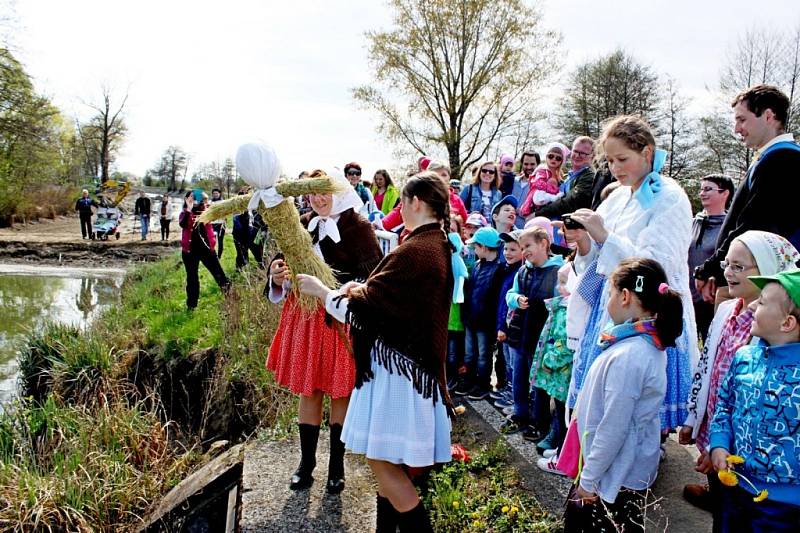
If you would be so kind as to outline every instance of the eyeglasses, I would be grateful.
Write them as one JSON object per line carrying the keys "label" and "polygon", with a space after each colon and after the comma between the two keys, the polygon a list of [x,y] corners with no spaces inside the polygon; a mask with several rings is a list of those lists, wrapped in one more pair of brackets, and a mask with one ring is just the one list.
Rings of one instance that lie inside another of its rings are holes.
{"label": "eyeglasses", "polygon": [[547,154],[547,158],[551,160],[554,160],[558,162],[564,161],[563,160],[562,156],[555,154],[554,154],[550,153],[552,154]]}
{"label": "eyeglasses", "polygon": [[591,152],[587,153],[588,152],[584,152],[577,150],[573,150],[572,154],[573,153],[578,156],[583,157],[589,157],[593,154]]}
{"label": "eyeglasses", "polygon": [[492,169],[484,168],[483,168],[479,171],[482,173],[490,174],[492,175],[496,174],[496,171]]}
{"label": "eyeglasses", "polygon": [[722,192],[722,189],[710,187],[704,187],[700,189],[700,192],[707,193],[716,191],[718,192]]}
{"label": "eyeglasses", "polygon": [[362,174],[361,171],[353,170],[349,170],[347,173],[347,175],[352,176],[359,176]]}
{"label": "eyeglasses", "polygon": [[755,268],[755,265],[748,265],[750,266],[729,263],[729,262],[724,260],[720,262],[720,267],[724,270],[730,269],[733,273],[738,274],[751,269]]}

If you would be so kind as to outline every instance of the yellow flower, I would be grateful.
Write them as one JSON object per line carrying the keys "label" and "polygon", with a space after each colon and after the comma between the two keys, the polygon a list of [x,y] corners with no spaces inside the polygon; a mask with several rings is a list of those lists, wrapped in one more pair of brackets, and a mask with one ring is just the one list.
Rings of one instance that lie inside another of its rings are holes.
{"label": "yellow flower", "polygon": [[729,465],[742,464],[745,462],[744,458],[740,456],[736,455],[728,455],[726,459],[726,460]]}
{"label": "yellow flower", "polygon": [[731,487],[738,485],[738,478],[736,473],[729,469],[725,470],[720,470],[718,473],[718,477],[722,484]]}
{"label": "yellow flower", "polygon": [[764,500],[768,497],[768,491],[765,489],[759,492],[753,499],[754,502],[760,502]]}
{"label": "yellow flower", "polygon": [[501,508],[502,513],[508,513],[509,511],[509,506],[505,505]]}
{"label": "yellow flower", "polygon": [[452,506],[457,509],[460,505],[460,502],[456,500],[452,502]]}
{"label": "yellow flower", "polygon": [[483,525],[481,521],[479,520],[475,520],[473,523],[473,527],[477,528],[481,528]]}
{"label": "yellow flower", "polygon": [[471,515],[472,518],[478,520],[476,519],[480,518],[480,513],[478,512],[473,512]]}
{"label": "yellow flower", "polygon": [[510,513],[513,514],[517,513],[519,510],[517,506],[512,506],[510,510]]}

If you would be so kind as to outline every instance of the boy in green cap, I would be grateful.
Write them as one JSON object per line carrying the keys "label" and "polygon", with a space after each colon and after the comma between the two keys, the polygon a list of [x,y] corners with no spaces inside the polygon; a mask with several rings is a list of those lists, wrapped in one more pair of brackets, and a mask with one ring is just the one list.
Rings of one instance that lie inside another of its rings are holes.
{"label": "boy in green cap", "polygon": [[762,291],[759,299],[751,304],[755,312],[751,332],[762,340],[756,345],[744,346],[737,351],[720,391],[716,412],[710,428],[711,462],[725,485],[720,508],[714,517],[714,531],[786,532],[800,530],[800,270],[789,270],[770,276],[753,276],[749,277]]}

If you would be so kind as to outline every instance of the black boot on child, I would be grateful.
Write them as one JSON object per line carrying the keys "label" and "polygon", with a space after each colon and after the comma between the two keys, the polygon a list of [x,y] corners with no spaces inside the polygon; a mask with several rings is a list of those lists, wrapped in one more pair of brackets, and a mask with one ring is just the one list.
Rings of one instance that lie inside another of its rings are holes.
{"label": "black boot on child", "polygon": [[292,490],[301,490],[309,488],[312,484],[314,480],[312,473],[316,465],[316,451],[320,427],[315,425],[300,423],[299,426],[300,439],[301,459],[300,465],[292,476],[289,488]]}
{"label": "black boot on child", "polygon": [[398,522],[400,533],[434,533],[428,514],[422,502],[423,501],[419,501],[418,505],[411,510],[402,513],[398,513]]}
{"label": "black boot on child", "polygon": [[397,524],[398,514],[397,512],[388,499],[378,494],[377,499],[376,526],[376,533],[396,533],[397,529]]}
{"label": "black boot on child", "polygon": [[326,490],[331,494],[338,494],[344,489],[345,483],[344,460],[345,446],[341,440],[342,424],[330,424],[330,445],[329,468]]}

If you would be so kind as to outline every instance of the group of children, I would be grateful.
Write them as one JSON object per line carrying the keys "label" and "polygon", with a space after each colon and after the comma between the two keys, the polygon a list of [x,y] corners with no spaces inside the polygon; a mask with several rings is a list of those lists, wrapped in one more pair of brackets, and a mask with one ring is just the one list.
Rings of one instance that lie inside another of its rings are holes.
{"label": "group of children", "polygon": [[[685,326],[680,293],[670,286],[663,267],[653,259],[628,258],[611,273],[607,309],[611,320],[598,339],[602,353],[589,368],[575,408],[567,412],[566,401],[572,375],[574,343],[569,343],[567,306],[578,279],[570,254],[553,244],[553,227],[547,220],[530,220],[523,229],[497,232],[497,212],[511,201],[506,197],[492,207],[492,225],[481,213],[471,212],[464,224],[453,216],[450,241],[457,237],[469,272],[463,304],[452,304],[449,325],[447,371],[450,393],[476,400],[490,399],[507,417],[500,430],[507,434],[521,432],[523,439],[535,442],[540,456],[538,466],[548,472],[575,477],[565,516],[566,531],[643,531],[647,491],[656,478],[664,440],[659,414],[667,391],[667,348],[674,347]],[[800,526],[800,325],[800,255],[788,241],[775,234],[751,231],[736,239],[723,266],[732,299],[719,305],[695,373],[689,404],[690,416],[678,435],[684,445],[696,440],[701,453],[696,469],[708,474],[710,489],[705,487],[706,508],[714,513],[715,531],[796,531]],[[493,369],[497,378],[494,389],[489,385]]]}

